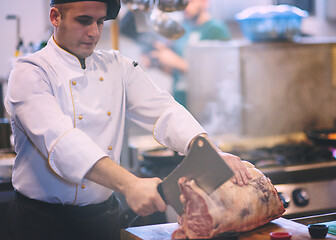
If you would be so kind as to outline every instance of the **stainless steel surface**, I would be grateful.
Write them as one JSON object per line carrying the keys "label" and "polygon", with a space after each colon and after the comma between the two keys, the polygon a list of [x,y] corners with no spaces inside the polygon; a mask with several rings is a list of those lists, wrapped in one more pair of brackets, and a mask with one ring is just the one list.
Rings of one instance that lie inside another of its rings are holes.
{"label": "stainless steel surface", "polygon": [[184,159],[173,171],[159,184],[158,189],[166,203],[172,206],[179,215],[184,214],[183,205],[180,201],[180,189],[177,181],[182,177],[195,180],[196,184],[206,192],[209,194],[233,176],[233,172],[229,167],[222,159],[215,150],[205,138],[198,136],[195,140],[188,155]]}
{"label": "stainless steel surface", "polygon": [[224,42],[205,41],[189,46],[186,57],[189,65],[189,70],[186,77],[188,90],[187,101],[189,110],[211,135],[226,134],[239,134],[252,137],[262,137],[303,131],[309,127],[331,127],[336,116],[336,111],[332,108],[336,103],[336,96],[335,85],[332,81],[335,65],[331,59],[335,48],[335,39],[328,39],[334,42],[325,42],[317,40],[313,43],[298,42],[292,43],[263,43],[253,44],[236,40]]}
{"label": "stainless steel surface", "polygon": [[334,213],[323,214],[311,216],[297,218],[293,218],[290,220],[306,225],[320,223],[334,221],[336,220],[336,212],[332,212]]}
{"label": "stainless steel surface", "polygon": [[325,213],[336,212],[336,174],[335,176],[336,168],[336,160],[334,161],[330,161],[310,163],[306,163],[290,166],[276,166],[268,168],[261,168],[260,170],[271,179],[279,193],[279,195],[283,202],[286,210],[284,216],[289,219]]}
{"label": "stainless steel surface", "polygon": [[285,198],[288,203],[288,207],[286,209],[285,215],[309,215],[310,213],[327,211],[332,209],[336,209],[336,178],[335,180],[310,182],[302,183],[281,184],[275,185],[276,188],[281,196]]}
{"label": "stainless steel surface", "polygon": [[[315,169],[317,170],[321,168],[328,167],[336,167],[336,160],[334,161],[327,162],[309,163],[299,165],[289,166],[279,166],[275,167],[265,168],[262,170],[264,173],[269,173],[277,171],[287,172],[302,171],[302,170]],[[335,177],[336,179],[336,174]]]}
{"label": "stainless steel surface", "polygon": [[301,164],[290,166],[275,166],[271,167],[261,168],[260,169],[264,174],[270,178],[274,184],[279,184],[305,182],[312,182],[317,181],[332,180],[336,179],[335,173],[336,171],[336,160],[334,161],[319,162],[311,163]]}
{"label": "stainless steel surface", "polygon": [[279,195],[283,202],[286,209],[284,216],[291,219],[294,218],[308,216],[325,213],[336,212],[336,174],[335,176],[336,168],[336,160],[334,161],[330,161],[310,163],[306,163],[290,166],[280,166],[260,169],[263,173],[271,179],[279,193]]}

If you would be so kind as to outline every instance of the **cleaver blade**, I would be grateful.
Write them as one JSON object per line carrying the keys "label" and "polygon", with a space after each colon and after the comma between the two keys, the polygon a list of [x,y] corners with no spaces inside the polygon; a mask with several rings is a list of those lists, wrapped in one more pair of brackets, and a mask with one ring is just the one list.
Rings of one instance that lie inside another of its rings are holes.
{"label": "cleaver blade", "polygon": [[180,201],[181,192],[178,183],[178,178],[185,177],[189,180],[194,179],[197,185],[208,194],[210,194],[225,182],[231,178],[234,174],[231,169],[207,140],[207,139],[201,136],[198,136],[193,143],[189,153],[182,161],[158,186],[158,191],[163,199],[167,204],[172,206],[178,215],[182,215],[184,211],[183,205]]}

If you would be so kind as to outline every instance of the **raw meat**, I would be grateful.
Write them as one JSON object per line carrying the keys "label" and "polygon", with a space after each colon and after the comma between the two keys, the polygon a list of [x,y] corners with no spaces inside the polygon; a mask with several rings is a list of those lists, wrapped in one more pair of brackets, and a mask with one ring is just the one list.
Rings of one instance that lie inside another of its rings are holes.
{"label": "raw meat", "polygon": [[195,181],[191,180],[189,181],[185,178],[180,178],[179,183],[182,194],[181,198],[185,208],[185,213],[179,219],[179,228],[172,235],[172,239],[203,239],[212,238],[224,232],[232,231],[241,232],[248,231],[265,224],[281,216],[285,211],[283,204],[278,195],[277,191],[269,179],[249,162],[244,162],[252,177],[249,184],[244,186],[240,186],[228,181],[215,190],[212,194],[208,195],[196,185]]}

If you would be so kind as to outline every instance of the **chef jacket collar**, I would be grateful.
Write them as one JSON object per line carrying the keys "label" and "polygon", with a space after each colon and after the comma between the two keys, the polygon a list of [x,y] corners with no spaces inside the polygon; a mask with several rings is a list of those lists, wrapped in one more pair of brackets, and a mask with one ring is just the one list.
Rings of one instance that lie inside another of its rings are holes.
{"label": "chef jacket collar", "polygon": [[121,6],[120,4],[120,0],[51,0],[51,4],[49,5],[68,3],[73,2],[88,1],[92,1],[103,2],[107,3],[107,7],[106,20],[116,19],[116,16],[117,18]]}
{"label": "chef jacket collar", "polygon": [[[48,44],[51,44],[55,50],[57,54],[59,54],[62,59],[64,60],[66,65],[74,69],[83,70],[80,60],[79,61],[78,57],[62,48],[56,43],[53,36],[49,39]],[[89,57],[85,58],[85,69],[88,70],[92,68],[93,58],[91,54]]]}

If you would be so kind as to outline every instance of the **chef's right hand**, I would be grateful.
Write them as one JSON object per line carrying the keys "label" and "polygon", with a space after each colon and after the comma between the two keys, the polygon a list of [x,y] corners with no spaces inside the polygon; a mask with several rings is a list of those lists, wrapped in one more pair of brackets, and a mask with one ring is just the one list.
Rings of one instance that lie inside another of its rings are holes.
{"label": "chef's right hand", "polygon": [[167,207],[157,190],[157,185],[163,181],[158,178],[136,178],[135,182],[129,183],[129,186],[125,192],[126,201],[129,207],[136,213],[141,216],[147,216],[152,214],[157,211],[164,212]]}

